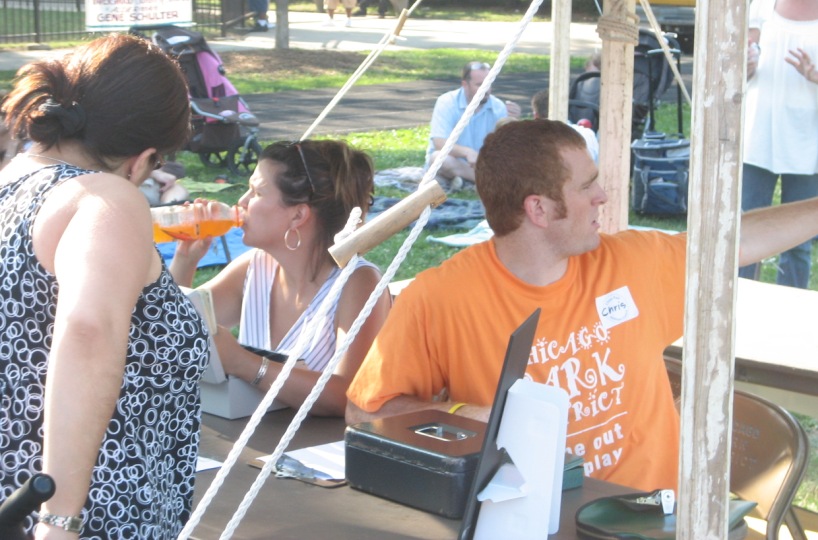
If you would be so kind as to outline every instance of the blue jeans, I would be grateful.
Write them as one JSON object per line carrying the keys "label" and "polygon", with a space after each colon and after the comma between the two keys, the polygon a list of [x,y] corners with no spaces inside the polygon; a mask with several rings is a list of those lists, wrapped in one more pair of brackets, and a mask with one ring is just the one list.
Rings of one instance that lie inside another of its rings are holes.
{"label": "blue jeans", "polygon": [[[818,174],[808,175],[785,174],[779,175],[758,167],[744,163],[743,167],[742,210],[746,211],[771,205],[775,188],[780,175],[781,178],[781,203],[788,203],[818,196]],[[810,240],[781,254],[776,280],[777,284],[807,289],[810,277],[812,240]],[[739,268],[739,277],[758,279],[758,263]]]}
{"label": "blue jeans", "polygon": [[266,14],[269,8],[269,0],[248,0],[248,5],[249,9],[257,15],[261,15],[266,19]]}

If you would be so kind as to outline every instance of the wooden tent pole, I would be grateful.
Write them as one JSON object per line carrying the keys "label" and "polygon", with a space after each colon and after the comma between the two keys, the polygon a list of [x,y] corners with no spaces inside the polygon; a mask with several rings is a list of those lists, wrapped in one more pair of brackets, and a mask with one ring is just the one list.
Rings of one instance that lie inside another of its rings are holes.
{"label": "wooden tent pole", "polygon": [[570,86],[570,73],[571,45],[570,30],[572,11],[571,0],[557,0],[552,3],[552,16],[553,38],[550,54],[549,103],[548,118],[553,120],[568,121],[568,97]]}
{"label": "wooden tent pole", "polygon": [[745,2],[730,0],[697,0],[696,13],[689,197],[686,304],[681,418],[682,424],[677,538],[727,538],[728,508],[734,368],[734,317],[740,207],[740,184],[742,160],[743,95],[745,90],[747,15]]}
{"label": "wooden tent pole", "polygon": [[599,128],[600,148],[599,160],[600,182],[608,195],[608,203],[601,207],[600,220],[602,232],[614,233],[627,227],[630,166],[630,145],[633,87],[634,46],[638,37],[637,19],[635,15],[635,0],[605,0],[597,31],[602,39],[601,87],[600,104],[600,124]]}

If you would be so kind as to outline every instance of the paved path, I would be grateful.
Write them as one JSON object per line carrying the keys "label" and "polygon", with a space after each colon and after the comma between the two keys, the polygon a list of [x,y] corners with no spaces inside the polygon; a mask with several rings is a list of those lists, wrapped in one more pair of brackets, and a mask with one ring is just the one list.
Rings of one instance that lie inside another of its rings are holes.
{"label": "paved path", "polygon": [[[428,123],[437,95],[459,86],[459,73],[446,80],[428,80],[396,84],[354,87],[314,131],[319,134],[411,127]],[[397,40],[388,50],[443,48],[492,50],[499,53],[519,30],[519,23],[408,19]],[[328,17],[323,14],[290,12],[290,47],[295,48],[358,51],[373,50],[387,34],[395,30],[396,18],[380,19],[374,16],[354,17],[352,28],[323,26]],[[298,139],[335,95],[336,89],[325,90],[280,92],[273,95],[258,95],[244,96],[252,110],[262,122],[261,139]],[[537,75],[498,77],[493,90],[499,97],[516,101],[523,107],[524,114],[530,114],[529,100],[532,94],[548,85],[548,74],[544,71]],[[535,21],[530,23],[520,37],[515,53],[549,54],[554,27],[550,22]],[[274,48],[275,36],[273,31],[266,33],[250,33],[241,40],[211,40],[211,45],[219,51],[238,50],[245,48]],[[571,29],[573,54],[589,56],[601,43],[592,24],[574,24]],[[336,16],[339,22],[345,18]]]}
{"label": "paved path", "polygon": [[[456,76],[449,80],[426,80],[395,84],[354,87],[334,108],[313,133],[318,134],[341,133],[404,128],[428,124],[436,98],[442,93],[458,87],[460,78]],[[264,140],[289,139],[299,139],[337,93],[335,89],[307,91],[289,91],[272,94],[261,94],[244,96],[251,110],[262,122],[260,138]],[[535,92],[547,86],[547,73],[502,76],[497,79],[492,92],[500,98],[517,101],[523,108],[523,115],[530,115],[529,99]]]}
{"label": "paved path", "polygon": [[[453,73],[449,80],[428,80],[382,85],[353,87],[316,130],[316,134],[340,133],[409,127],[427,124],[437,95],[459,86],[459,74]],[[519,30],[519,23],[408,19],[395,44],[389,46],[389,50],[440,48],[476,49],[500,51]],[[396,22],[394,18],[379,19],[375,16],[355,17],[351,28],[325,26],[326,14],[291,12],[289,16],[290,48],[362,51],[373,50],[387,33],[393,31]],[[307,91],[293,91],[243,96],[262,123],[260,134],[261,140],[298,139],[318,116],[337,92],[333,88]],[[533,93],[548,86],[548,72],[523,75],[499,75],[492,92],[499,97],[516,101],[522,106],[524,115],[531,115],[529,100]],[[550,22],[534,21],[522,33],[515,53],[549,54],[553,35],[553,26]],[[212,39],[208,42],[218,52],[247,49],[260,50],[275,48],[275,30],[265,33],[250,33],[225,39]],[[571,27],[572,55],[587,56],[601,45],[593,24],[573,23]],[[16,69],[30,60],[61,55],[66,51],[0,51],[0,70]],[[685,71],[690,74],[689,62]]]}
{"label": "paved path", "polygon": [[[441,48],[480,49],[500,52],[520,28],[519,22],[455,21],[410,18],[405,24],[396,43],[389,47],[393,49],[430,49]],[[291,12],[289,16],[290,26],[290,47],[336,50],[371,50],[378,44],[386,33],[394,30],[396,18],[379,19],[373,16],[354,17],[351,29],[340,26],[331,27],[323,26],[328,17],[324,14],[297,12]],[[553,40],[553,25],[549,22],[535,20],[530,23],[521,35],[515,52],[550,54],[550,45]],[[588,56],[595,48],[602,46],[593,24],[575,23],[570,26],[572,55]],[[266,33],[250,33],[242,40],[225,40],[219,46],[223,48],[260,47],[272,48],[274,44],[274,31]],[[337,22],[345,18],[336,15]]]}
{"label": "paved path", "polygon": [[[441,93],[459,86],[459,73],[446,80],[427,80],[396,84],[354,87],[335,107],[314,132],[320,134],[404,128],[428,123],[435,100]],[[410,19],[403,28],[400,39],[390,49],[437,48],[483,49],[499,52],[519,29],[519,23],[499,23]],[[262,122],[261,138],[267,140],[300,138],[335,95],[335,89],[323,90],[282,92],[244,96],[252,110]],[[335,50],[371,50],[377,46],[385,33],[393,30],[396,19],[361,18],[355,17],[351,28],[322,26],[327,17],[321,14],[290,13],[290,47]],[[548,86],[548,72],[522,75],[499,75],[492,92],[499,97],[516,101],[523,107],[523,115],[531,115],[530,96]],[[549,54],[554,26],[549,22],[531,22],[522,34],[515,52]],[[574,23],[571,27],[572,55],[587,56],[601,45],[594,24]],[[222,51],[251,47],[260,48],[274,48],[274,32],[249,34],[242,40],[211,40],[212,46]],[[688,60],[683,67],[689,89],[692,66]]]}
{"label": "paved path", "polygon": [[[520,23],[415,19],[410,18],[405,24],[398,40],[389,49],[419,49],[450,48],[491,50],[499,52],[518,30]],[[393,31],[396,22],[395,18],[380,19],[375,16],[354,17],[352,28],[346,28],[342,24],[332,27],[325,26],[326,14],[299,12],[289,12],[290,48],[298,48],[355,51],[371,50],[376,47],[386,33]],[[550,22],[532,21],[522,35],[516,52],[549,54],[553,33],[553,26]],[[232,35],[229,39],[213,39],[208,42],[218,51],[249,49],[271,49],[275,47],[275,30],[264,33],[249,33],[243,36]],[[571,25],[572,54],[586,56],[601,44],[593,24],[575,23]],[[62,50],[46,51],[0,50],[0,70],[13,70],[31,60],[63,54]],[[336,20],[343,22],[344,18],[336,16]]]}

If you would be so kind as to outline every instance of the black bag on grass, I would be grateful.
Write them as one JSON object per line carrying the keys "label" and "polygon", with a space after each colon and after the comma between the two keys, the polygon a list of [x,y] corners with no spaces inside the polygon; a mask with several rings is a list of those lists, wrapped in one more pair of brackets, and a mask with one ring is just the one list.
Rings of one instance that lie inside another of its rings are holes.
{"label": "black bag on grass", "polygon": [[684,215],[687,211],[690,141],[686,139],[667,139],[664,134],[653,133],[637,140],[632,143],[633,161],[632,194],[632,207],[636,213],[658,215]]}

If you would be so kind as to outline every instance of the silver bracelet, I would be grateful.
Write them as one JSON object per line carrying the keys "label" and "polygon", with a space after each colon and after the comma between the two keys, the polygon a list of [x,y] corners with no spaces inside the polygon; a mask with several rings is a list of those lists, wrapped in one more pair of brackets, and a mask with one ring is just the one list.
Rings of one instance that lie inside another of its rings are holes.
{"label": "silver bracelet", "polygon": [[262,380],[266,374],[269,364],[270,360],[266,357],[262,357],[262,361],[258,371],[255,377],[251,383],[252,385],[257,386]]}
{"label": "silver bracelet", "polygon": [[68,532],[78,533],[81,531],[83,524],[83,519],[79,516],[60,516],[44,513],[39,515],[38,522],[44,524],[60,528]]}

